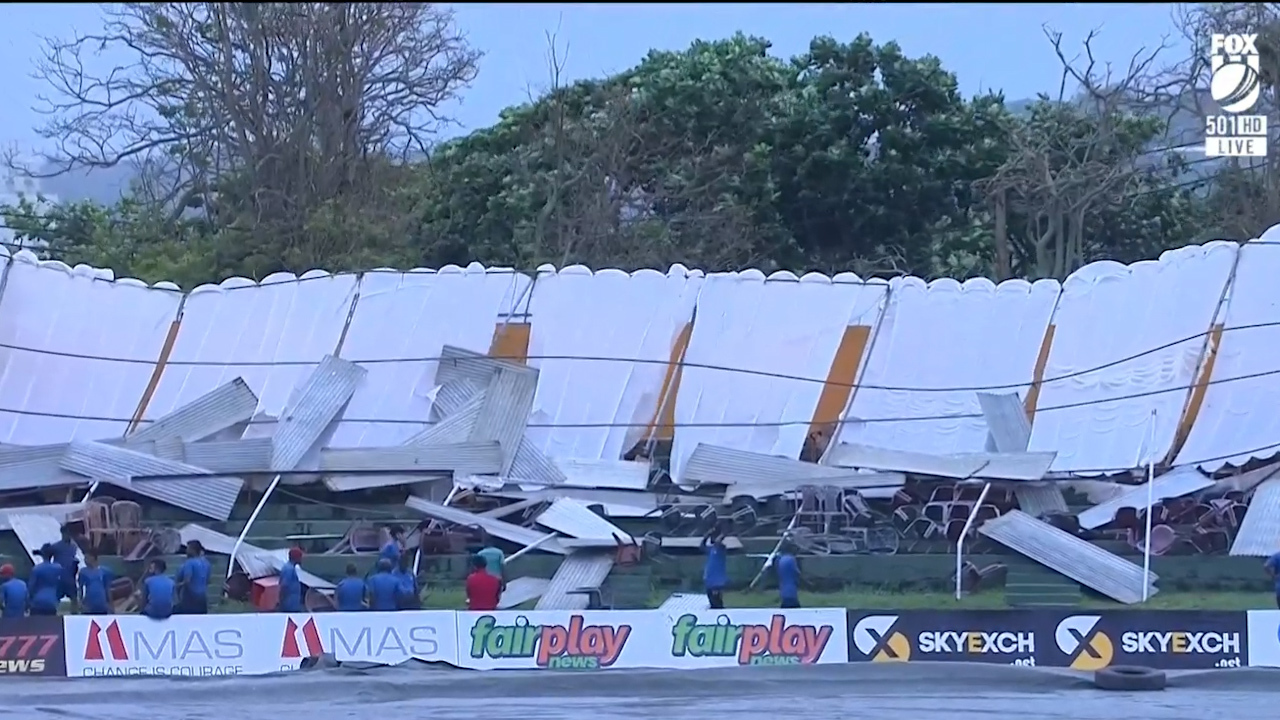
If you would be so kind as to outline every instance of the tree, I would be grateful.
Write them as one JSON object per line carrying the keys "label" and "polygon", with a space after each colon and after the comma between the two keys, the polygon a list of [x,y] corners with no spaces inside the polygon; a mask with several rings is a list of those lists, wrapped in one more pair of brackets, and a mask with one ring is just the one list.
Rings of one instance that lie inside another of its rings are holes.
{"label": "tree", "polygon": [[[800,56],[786,61],[771,55],[768,41],[741,35],[675,52],[651,52],[635,67],[609,77],[564,86],[559,81],[564,55],[551,40],[549,91],[503,113],[497,124],[433,148],[426,158],[391,163],[385,150],[358,164],[377,193],[342,189],[295,218],[280,207],[258,202],[253,176],[235,171],[223,177],[204,215],[180,218],[180,243],[166,239],[163,214],[143,202],[111,208],[68,206],[33,222],[22,208],[0,209],[22,233],[77,261],[107,263],[123,274],[142,275],[162,267],[205,282],[230,274],[257,276],[279,269],[438,265],[474,261],[529,270],[543,262],[635,269],[679,262],[711,271],[750,267],[882,275],[1063,277],[1081,263],[1104,258],[1134,261],[1204,237],[1202,187],[1180,159],[1150,152],[1161,123],[1125,105],[1125,86],[1087,68],[1066,77],[1085,91],[1070,99],[1065,88],[1020,114],[1009,112],[999,94],[966,99],[936,58],[908,59],[894,43],[878,45],[865,35],[845,43],[821,36]],[[265,233],[282,223],[300,239],[287,246]]]}
{"label": "tree", "polygon": [[769,55],[768,41],[739,35],[720,42],[698,42],[683,52],[651,52],[637,67],[610,78],[555,89],[544,98],[505,113],[498,125],[443,147],[432,159],[431,181],[422,203],[424,243],[445,243],[452,252],[475,247],[497,250],[505,262],[584,262],[595,265],[654,266],[677,261],[714,269],[743,267],[936,273],[952,271],[939,242],[971,230],[972,183],[999,166],[1002,101],[997,95],[966,102],[936,59],[910,60],[893,44],[877,46],[865,35],[848,44],[816,38],[808,53],[787,63]]}
{"label": "tree", "polygon": [[[37,74],[52,90],[40,135],[57,149],[42,158],[52,169],[23,168],[31,173],[59,173],[138,160],[150,166],[149,186],[160,191],[146,199],[167,208],[173,220],[195,208],[220,229],[225,252],[238,253],[263,271],[342,261],[381,239],[363,220],[388,209],[387,189],[403,177],[402,161],[425,153],[444,118],[442,107],[475,77],[478,57],[455,29],[451,10],[428,3],[122,3],[107,7],[104,31],[50,42]],[[82,61],[87,54],[104,52],[130,59],[128,63],[93,74]]]}

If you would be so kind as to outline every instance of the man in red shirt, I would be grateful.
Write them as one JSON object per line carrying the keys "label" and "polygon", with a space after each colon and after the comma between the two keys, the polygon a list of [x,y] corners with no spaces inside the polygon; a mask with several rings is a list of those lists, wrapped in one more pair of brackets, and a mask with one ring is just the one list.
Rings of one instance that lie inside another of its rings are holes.
{"label": "man in red shirt", "polygon": [[488,572],[486,568],[486,558],[474,554],[471,561],[472,571],[466,579],[465,587],[468,609],[472,611],[493,611],[498,609],[501,592],[501,580]]}

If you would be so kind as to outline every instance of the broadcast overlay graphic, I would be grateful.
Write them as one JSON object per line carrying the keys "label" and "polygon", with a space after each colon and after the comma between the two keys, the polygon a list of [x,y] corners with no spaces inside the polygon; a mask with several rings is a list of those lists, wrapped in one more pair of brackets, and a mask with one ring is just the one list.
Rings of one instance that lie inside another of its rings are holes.
{"label": "broadcast overlay graphic", "polygon": [[1268,157],[1268,120],[1265,114],[1252,114],[1261,96],[1260,56],[1257,46],[1258,34],[1215,34],[1210,35],[1210,95],[1223,112],[1206,117],[1204,153],[1209,157]]}

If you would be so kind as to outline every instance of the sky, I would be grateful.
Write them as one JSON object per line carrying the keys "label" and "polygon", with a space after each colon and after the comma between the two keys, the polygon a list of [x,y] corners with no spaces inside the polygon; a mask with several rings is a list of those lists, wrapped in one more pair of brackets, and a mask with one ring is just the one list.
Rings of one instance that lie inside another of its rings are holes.
{"label": "sky", "polygon": [[[720,39],[739,31],[769,38],[780,57],[802,53],[813,36],[826,34],[847,41],[865,30],[878,42],[896,40],[910,57],[933,53],[957,76],[966,95],[989,89],[1003,90],[1009,100],[1030,98],[1039,92],[1056,92],[1062,68],[1042,28],[1046,26],[1063,33],[1065,46],[1078,50],[1091,29],[1101,32],[1092,44],[1097,58],[1122,65],[1141,47],[1155,48],[1174,33],[1171,4],[988,4],[817,4],[631,4],[627,3],[523,4],[476,3],[455,5],[457,21],[473,45],[484,53],[478,78],[450,114],[459,122],[450,135],[495,123],[500,109],[521,102],[548,85],[546,33],[555,32],[560,50],[567,48],[566,81],[599,76],[632,67],[651,49],[679,50],[697,39]],[[99,9],[93,4],[18,3],[5,6],[6,43],[0,46],[0,85],[7,89],[9,100],[0,105],[0,143],[27,151],[39,147],[34,128],[41,118],[31,107],[44,88],[30,76],[44,37],[99,30]],[[59,196],[81,195],[80,182],[55,183]]]}

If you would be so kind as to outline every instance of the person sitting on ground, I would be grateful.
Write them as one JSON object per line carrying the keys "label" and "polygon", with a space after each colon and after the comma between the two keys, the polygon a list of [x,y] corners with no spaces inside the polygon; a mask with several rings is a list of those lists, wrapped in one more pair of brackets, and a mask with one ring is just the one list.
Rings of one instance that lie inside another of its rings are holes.
{"label": "person sitting on ground", "polygon": [[397,609],[404,610],[411,610],[420,609],[421,603],[416,576],[413,570],[413,558],[410,554],[406,553],[401,556],[399,566],[393,573],[398,581],[397,600]]}
{"label": "person sitting on ground", "polygon": [[296,546],[289,549],[288,554],[289,559],[280,570],[278,581],[278,594],[277,611],[287,613],[298,613],[306,611],[303,605],[303,590],[298,571],[303,557],[303,552],[301,548]]}
{"label": "person sitting on ground", "polygon": [[800,572],[797,561],[789,547],[784,547],[777,559],[776,568],[780,601],[780,607],[784,609],[796,609],[801,607],[798,595],[798,589],[800,578]]}
{"label": "person sitting on ground", "polygon": [[109,614],[111,610],[109,599],[109,589],[114,579],[113,574],[108,570],[100,566],[98,555],[94,552],[86,552],[85,557],[86,566],[78,571],[77,578],[81,612],[90,615],[100,615]]}
{"label": "person sitting on ground", "polygon": [[30,578],[30,589],[29,608],[31,616],[57,616],[64,569],[54,561],[54,550],[52,544],[45,544],[37,553],[43,560],[33,568]]}
{"label": "person sitting on ground", "polygon": [[59,600],[66,598],[71,599],[73,612],[78,605],[78,596],[76,579],[79,566],[79,549],[69,524],[61,527],[61,539],[52,544],[53,556],[53,561],[63,569],[58,588]]}
{"label": "person sitting on ground", "polygon": [[717,528],[702,539],[701,545],[707,554],[704,569],[704,587],[711,609],[724,609],[723,593],[728,583],[727,568],[727,551],[721,531]]}
{"label": "person sitting on ground", "polygon": [[144,577],[141,586],[141,614],[146,617],[157,620],[167,619],[173,615],[175,600],[175,581],[166,575],[167,565],[164,560],[158,558],[151,561],[148,574]]}
{"label": "person sitting on ground", "polygon": [[14,567],[10,564],[5,564],[0,567],[0,618],[21,618],[25,616],[28,608],[28,591],[27,584],[22,580],[14,576]]}
{"label": "person sitting on ground", "polygon": [[478,554],[471,557],[472,570],[465,581],[467,609],[473,611],[494,611],[498,609],[502,590],[500,580],[489,571],[487,560]]}
{"label": "person sitting on ground", "polygon": [[335,603],[338,611],[345,612],[361,611],[365,609],[364,602],[366,591],[365,581],[359,576],[357,566],[353,563],[349,563],[346,567],[346,577],[337,584],[334,593]]}
{"label": "person sitting on ground", "polygon": [[385,558],[378,559],[375,573],[368,578],[367,585],[369,600],[369,609],[373,611],[393,611],[397,609],[397,595],[400,585],[399,580],[392,574],[393,568],[391,561]]}
{"label": "person sitting on ground", "polygon": [[205,557],[202,544],[196,539],[187,543],[186,552],[187,558],[179,568],[177,575],[178,600],[175,610],[176,614],[208,614],[208,589],[212,569],[209,560]]}

